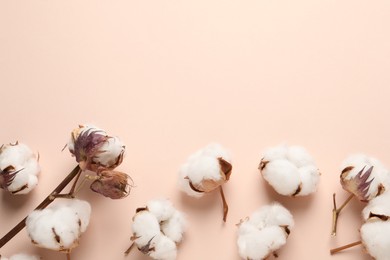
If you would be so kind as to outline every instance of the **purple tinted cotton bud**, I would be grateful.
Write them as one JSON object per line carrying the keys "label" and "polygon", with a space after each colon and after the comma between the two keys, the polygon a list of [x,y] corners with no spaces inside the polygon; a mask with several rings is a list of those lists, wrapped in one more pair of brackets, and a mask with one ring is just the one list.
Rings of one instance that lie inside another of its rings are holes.
{"label": "purple tinted cotton bud", "polygon": [[132,180],[130,176],[122,172],[109,170],[106,170],[101,172],[96,176],[96,180],[92,183],[90,187],[93,191],[103,195],[103,196],[108,197],[112,199],[120,199],[125,197],[129,195],[132,185]]}
{"label": "purple tinted cotton bud", "polygon": [[76,159],[82,170],[90,170],[95,172],[99,172],[103,170],[116,168],[122,162],[125,149],[125,147],[121,141],[116,137],[110,136],[103,130],[93,126],[81,125],[72,131],[71,138],[68,144],[69,150]]}

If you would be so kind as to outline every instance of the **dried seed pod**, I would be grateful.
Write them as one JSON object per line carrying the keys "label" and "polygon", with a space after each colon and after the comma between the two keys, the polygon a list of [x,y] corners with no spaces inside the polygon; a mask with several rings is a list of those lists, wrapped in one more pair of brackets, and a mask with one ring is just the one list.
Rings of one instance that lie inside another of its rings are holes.
{"label": "dried seed pod", "polygon": [[386,192],[370,201],[368,205],[364,208],[363,213],[363,217],[365,221],[360,230],[363,245],[368,253],[377,260],[388,260],[390,257],[390,212],[390,192]]}
{"label": "dried seed pod", "polygon": [[282,195],[291,196],[303,196],[308,195],[316,191],[320,176],[320,173],[313,159],[302,146],[290,146],[282,145],[271,148],[266,151],[259,165],[259,169],[264,179],[273,187],[275,191]]}
{"label": "dried seed pod", "polygon": [[38,156],[34,154],[28,146],[21,143],[18,142],[14,143],[8,144],[1,146],[0,151],[0,188],[4,189],[8,191],[13,194],[25,194],[29,192],[37,186],[38,182],[37,176],[40,171],[40,167],[38,161]]}
{"label": "dried seed pod", "polygon": [[290,212],[280,204],[275,203],[273,204],[262,207],[251,215],[251,217],[247,218],[239,223],[237,245],[238,243],[239,253],[243,259],[260,260],[265,259],[286,243],[286,240],[294,224],[293,218]]}
{"label": "dried seed pod", "polygon": [[96,178],[90,186],[91,190],[98,193],[104,195],[102,196],[108,197],[112,199],[119,199],[129,196],[130,192],[133,182],[130,176],[124,173],[117,171],[107,170],[103,170],[97,174]]}
{"label": "dried seed pod", "polygon": [[117,137],[110,136],[103,130],[93,126],[82,125],[72,131],[71,138],[68,144],[69,151],[75,156],[76,160],[79,164],[81,169],[86,170],[90,170],[96,172],[107,169],[114,169],[122,162],[125,149],[125,147]]}
{"label": "dried seed pod", "polygon": [[186,193],[191,196],[200,198],[205,193],[211,192],[219,187],[223,203],[224,211],[223,219],[225,222],[228,210],[228,206],[225,199],[222,187],[222,185],[228,181],[232,172],[232,167],[230,154],[219,144],[211,144],[196,152],[189,157],[186,163],[182,165],[179,174],[179,184],[181,189]]}
{"label": "dried seed pod", "polygon": [[164,260],[171,260],[176,259],[177,251],[177,244],[182,240],[185,227],[185,220],[183,214],[174,208],[172,204],[169,200],[161,199],[159,200],[155,200],[148,202],[146,207],[137,209],[137,211],[133,218],[132,228],[133,232],[132,240],[141,252],[155,259]]}
{"label": "dried seed pod", "polygon": [[55,206],[49,207],[42,210],[34,210],[27,218],[26,223],[27,231],[31,239],[32,243],[40,247],[68,253],[74,248],[78,246],[79,240],[81,235],[86,229],[89,223],[91,208],[88,202],[75,199],[68,199],[57,203]]}
{"label": "dried seed pod", "polygon": [[38,260],[41,258],[39,257],[34,255],[22,254],[18,254],[14,255],[8,258],[0,256],[0,260]]}
{"label": "dried seed pod", "polygon": [[340,182],[345,190],[355,195],[360,200],[365,202],[370,200],[381,194],[390,188],[390,173],[378,159],[361,154],[349,156],[342,164],[342,171],[340,177]]}

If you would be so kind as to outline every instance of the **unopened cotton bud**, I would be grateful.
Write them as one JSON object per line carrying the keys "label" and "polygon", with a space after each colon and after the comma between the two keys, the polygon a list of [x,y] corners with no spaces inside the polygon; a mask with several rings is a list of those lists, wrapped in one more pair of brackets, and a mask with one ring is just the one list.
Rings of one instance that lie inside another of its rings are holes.
{"label": "unopened cotton bud", "polygon": [[291,196],[303,196],[308,195],[316,191],[320,176],[320,173],[313,159],[303,147],[297,146],[290,146],[283,145],[267,149],[260,163],[259,168],[264,179],[273,187],[275,191],[282,195]]}
{"label": "unopened cotton bud", "polygon": [[110,136],[103,130],[93,126],[82,125],[72,131],[71,138],[68,144],[69,151],[75,156],[76,160],[79,164],[81,169],[86,170],[90,170],[96,172],[107,169],[114,169],[122,162],[125,149],[125,147],[117,137]]}
{"label": "unopened cotton bud", "polygon": [[361,154],[349,156],[342,164],[342,171],[340,177],[340,182],[345,190],[355,195],[360,200],[365,202],[370,200],[381,194],[390,188],[390,173],[378,159]]}
{"label": "unopened cotton bud", "polygon": [[26,224],[27,231],[31,239],[32,243],[40,247],[46,248],[63,252],[69,252],[78,245],[81,235],[86,229],[89,223],[91,208],[88,202],[75,199],[66,199],[68,200],[59,201],[56,205],[40,210],[35,210],[27,217]]}
{"label": "unopened cotton bud", "polygon": [[132,185],[132,180],[130,176],[124,173],[117,171],[107,170],[103,170],[97,174],[96,178],[90,186],[91,190],[98,193],[104,195],[102,196],[108,197],[112,199],[120,199],[125,197],[129,195]]}
{"label": "unopened cotton bud", "polygon": [[14,143],[8,144],[1,146],[0,151],[0,188],[4,189],[8,191],[13,194],[25,194],[29,192],[37,186],[38,180],[37,176],[40,171],[40,167],[38,161],[38,156],[34,154],[28,146],[21,143],[18,142]]}

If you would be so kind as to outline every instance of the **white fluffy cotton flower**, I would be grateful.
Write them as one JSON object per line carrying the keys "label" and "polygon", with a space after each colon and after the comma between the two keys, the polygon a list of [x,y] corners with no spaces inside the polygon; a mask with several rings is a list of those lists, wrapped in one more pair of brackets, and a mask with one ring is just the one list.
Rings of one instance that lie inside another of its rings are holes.
{"label": "white fluffy cotton flower", "polygon": [[361,201],[368,201],[374,198],[390,188],[390,173],[386,167],[377,159],[363,154],[357,154],[349,157],[342,163],[342,169],[340,177],[340,181],[344,189],[352,193]]}
{"label": "white fluffy cotton flower", "polygon": [[177,253],[177,244],[182,240],[185,227],[185,219],[183,214],[179,211],[175,209],[170,201],[166,199],[156,199],[148,202],[146,207],[137,209],[137,213],[134,215],[132,227],[133,233],[132,239],[140,251],[145,254],[148,255],[154,259],[165,260],[171,260],[176,259]]}
{"label": "white fluffy cotton flower", "polygon": [[40,210],[33,211],[27,218],[26,223],[27,231],[32,242],[37,246],[63,252],[69,252],[78,245],[80,236],[86,229],[89,223],[91,211],[91,207],[89,203],[85,201],[74,199],[67,199],[58,202],[56,205]]}
{"label": "white fluffy cotton flower", "polygon": [[85,169],[97,172],[101,170],[114,169],[122,162],[125,150],[125,147],[118,137],[110,136],[103,130],[94,126],[88,125],[81,125],[72,131],[71,138],[67,145],[69,150],[79,164],[81,169],[85,170]]}
{"label": "white fluffy cotton flower", "polygon": [[293,196],[303,196],[308,195],[316,191],[320,176],[320,173],[316,165],[314,160],[302,146],[290,146],[282,145],[271,148],[265,151],[264,155],[260,163],[259,168],[264,178],[275,190],[277,192],[282,195]]}
{"label": "white fluffy cotton flower", "polygon": [[363,245],[368,253],[377,260],[390,260],[390,236],[389,238],[390,230],[390,192],[388,191],[372,199],[363,210],[362,215],[365,222],[362,226],[360,230]]}
{"label": "white fluffy cotton flower", "polygon": [[291,229],[294,225],[293,217],[289,211],[281,205],[277,203],[273,203],[273,204],[262,207],[251,215],[251,217],[245,219],[239,224],[237,244],[238,244],[239,254],[243,259],[260,260],[265,259],[285,244]]}
{"label": "white fluffy cotton flower", "polygon": [[17,254],[12,256],[8,258],[0,256],[0,260],[39,260],[40,258],[40,257],[33,255],[24,254],[20,253],[22,254]]}
{"label": "white fluffy cotton flower", "polygon": [[37,186],[38,182],[38,175],[40,171],[40,167],[38,161],[38,156],[32,152],[32,150],[26,145],[22,143],[17,142],[15,143],[8,144],[1,146],[0,151],[0,187],[8,191],[13,194],[24,194],[28,193]]}
{"label": "white fluffy cotton flower", "polygon": [[189,195],[195,197],[201,197],[205,192],[209,192],[217,188],[221,185],[228,181],[232,170],[231,157],[229,153],[219,144],[211,144],[196,152],[189,157],[186,163],[182,165],[179,174],[179,182],[181,189]]}

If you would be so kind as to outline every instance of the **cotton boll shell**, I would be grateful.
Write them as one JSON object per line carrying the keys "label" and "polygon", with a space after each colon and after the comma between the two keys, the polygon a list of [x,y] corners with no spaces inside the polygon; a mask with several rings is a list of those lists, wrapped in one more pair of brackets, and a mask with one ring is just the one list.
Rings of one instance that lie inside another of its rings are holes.
{"label": "cotton boll shell", "polygon": [[360,230],[363,245],[369,254],[377,260],[389,260],[390,256],[390,221],[374,220],[372,221],[370,220],[363,224]]}
{"label": "cotton boll shell", "polygon": [[172,203],[169,200],[165,199],[158,199],[156,200],[152,200],[147,203],[147,207],[148,211],[156,217],[159,222],[165,221],[172,217],[173,213],[174,215],[175,210]]}
{"label": "cotton boll shell", "polygon": [[161,223],[161,231],[169,238],[176,243],[178,243],[182,240],[184,231],[186,226],[186,222],[184,217],[182,213],[176,210],[175,211],[171,217],[167,220]]}
{"label": "cotton boll shell", "polygon": [[68,252],[72,249],[77,246],[82,232],[86,230],[89,221],[91,209],[88,202],[73,199],[58,204],[52,207],[41,210],[34,210],[27,218],[26,223],[27,231],[33,243],[38,246],[54,250]]}
{"label": "cotton boll shell", "polygon": [[153,259],[164,260],[175,260],[177,255],[177,253],[176,244],[166,236],[161,234],[152,240],[152,248],[155,248],[154,249],[150,251],[149,256],[153,258]]}
{"label": "cotton boll shell", "polygon": [[295,194],[301,185],[301,181],[299,177],[299,173],[297,167],[290,162],[286,160],[281,160],[277,159],[279,160],[274,160],[267,163],[266,167],[262,169],[262,174],[264,178],[279,194],[286,195],[291,195]]}

